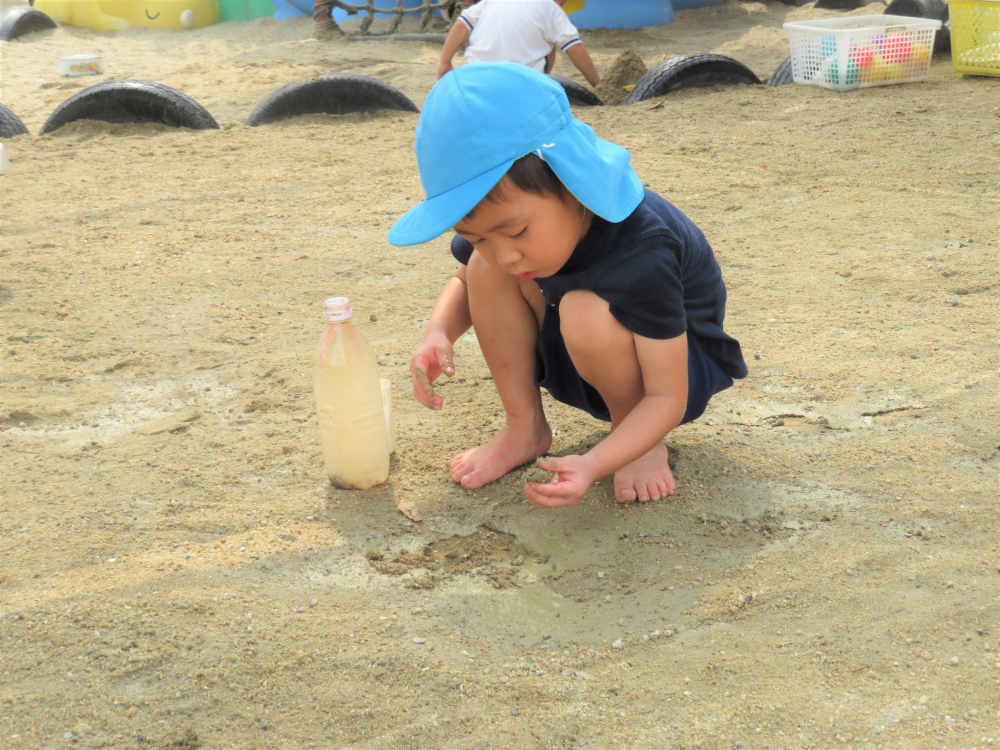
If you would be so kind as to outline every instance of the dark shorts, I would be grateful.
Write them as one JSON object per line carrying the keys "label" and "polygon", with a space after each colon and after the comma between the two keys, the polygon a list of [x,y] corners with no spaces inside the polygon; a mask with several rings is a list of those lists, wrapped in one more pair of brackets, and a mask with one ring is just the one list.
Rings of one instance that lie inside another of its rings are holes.
{"label": "dark shorts", "polygon": [[[610,414],[602,397],[595,388],[583,380],[576,370],[561,335],[558,307],[547,306],[540,334],[540,354],[536,362],[535,381],[537,385],[547,390],[554,399],[580,409],[601,420],[610,421]],[[706,354],[693,336],[688,336],[688,402],[681,425],[693,421],[703,414],[711,397],[733,385],[733,380],[724,372],[716,361]]]}

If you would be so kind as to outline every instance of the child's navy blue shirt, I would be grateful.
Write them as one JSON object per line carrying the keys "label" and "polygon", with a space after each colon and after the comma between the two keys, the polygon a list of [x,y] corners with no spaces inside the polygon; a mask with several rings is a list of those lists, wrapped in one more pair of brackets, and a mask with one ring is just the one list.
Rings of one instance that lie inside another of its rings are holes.
{"label": "child's navy blue shirt", "polygon": [[[726,291],[719,265],[705,236],[681,211],[648,188],[639,206],[623,222],[611,223],[595,215],[590,230],[561,269],[551,277],[535,279],[549,305],[557,305],[567,292],[578,289],[590,290],[609,303],[611,312],[621,324],[634,333],[653,339],[670,339],[685,333],[695,336],[704,351],[719,363],[722,370],[732,378],[744,378],[748,372],[739,343],[723,331]],[[474,249],[470,242],[456,235],[452,242],[452,253],[459,262],[467,265]]]}

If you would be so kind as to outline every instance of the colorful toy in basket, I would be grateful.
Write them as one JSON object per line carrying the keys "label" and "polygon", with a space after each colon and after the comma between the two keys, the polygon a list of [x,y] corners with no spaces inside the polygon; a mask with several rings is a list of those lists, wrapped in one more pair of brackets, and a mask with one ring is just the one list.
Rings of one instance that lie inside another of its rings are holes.
{"label": "colorful toy in basket", "polygon": [[903,63],[910,59],[912,55],[913,44],[908,35],[899,33],[892,33],[887,36],[882,45],[882,55],[889,63]]}
{"label": "colorful toy in basket", "polygon": [[849,59],[859,68],[867,68],[872,65],[874,57],[874,50],[870,47],[862,45],[860,46],[851,46],[849,54]]}
{"label": "colorful toy in basket", "polygon": [[89,28],[100,31],[124,29],[133,26],[176,29],[195,28],[219,23],[219,9],[217,0],[35,0],[34,7],[48,15],[58,23]]}
{"label": "colorful toy in basket", "polygon": [[787,23],[783,25],[789,35],[794,83],[808,83],[842,91],[868,86],[924,80],[928,74],[935,33],[942,26],[939,20],[882,15],[878,16],[862,16]]}

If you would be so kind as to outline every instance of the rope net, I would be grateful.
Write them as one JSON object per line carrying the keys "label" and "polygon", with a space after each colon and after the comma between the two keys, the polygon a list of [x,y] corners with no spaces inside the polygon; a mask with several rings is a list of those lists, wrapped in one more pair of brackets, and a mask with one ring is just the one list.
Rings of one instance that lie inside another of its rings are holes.
{"label": "rope net", "polygon": [[455,23],[458,16],[470,3],[459,0],[423,0],[421,5],[416,7],[403,7],[403,0],[396,0],[395,6],[390,8],[376,7],[373,0],[367,0],[364,4],[356,5],[336,0],[317,0],[314,7],[314,31],[318,37],[329,37],[344,33],[333,18],[333,8],[339,8],[353,16],[360,12],[368,13],[361,21],[360,34],[368,34],[375,13],[393,16],[386,31],[380,33],[387,35],[394,34],[398,29],[404,15],[421,14],[421,32],[426,31],[432,19],[433,12],[437,10],[449,11],[451,20],[448,29]]}

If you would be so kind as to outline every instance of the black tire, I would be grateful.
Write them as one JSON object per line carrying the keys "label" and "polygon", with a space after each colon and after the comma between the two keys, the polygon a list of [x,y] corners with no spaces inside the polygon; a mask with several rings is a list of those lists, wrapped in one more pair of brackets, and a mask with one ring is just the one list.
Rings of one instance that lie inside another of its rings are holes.
{"label": "black tire", "polygon": [[721,55],[709,53],[698,53],[694,55],[676,57],[659,64],[643,76],[628,96],[625,103],[629,105],[687,88],[700,88],[714,85],[761,84],[760,79],[745,65],[734,59]]}
{"label": "black tire", "polygon": [[63,102],[50,116],[39,134],[44,135],[76,120],[95,120],[113,123],[136,123],[151,122],[197,130],[218,129],[218,125],[212,115],[193,99],[185,94],[166,85],[147,81],[128,80],[124,81],[108,81],[83,89]]}
{"label": "black tire", "polygon": [[11,41],[27,34],[43,30],[56,28],[58,26],[53,19],[43,12],[30,7],[18,7],[6,11],[0,19],[0,41]]}
{"label": "black tire", "polygon": [[942,20],[947,9],[947,4],[941,0],[892,0],[886,8],[885,14]]}
{"label": "black tire", "polygon": [[816,0],[814,7],[818,9],[837,10],[849,11],[858,9],[869,4],[873,0]]}
{"label": "black tire", "polygon": [[939,20],[943,22],[942,27],[935,35],[934,53],[942,53],[950,51],[950,23],[947,3],[942,0],[892,0],[885,9],[885,14]]}
{"label": "black tire", "polygon": [[253,127],[272,123],[300,115],[321,114],[339,115],[354,112],[374,112],[386,109],[414,112],[420,111],[412,101],[396,88],[375,78],[358,74],[337,72],[325,74],[316,78],[291,83],[277,89],[255,108],[246,121],[245,125]]}
{"label": "black tire", "polygon": [[777,87],[793,83],[792,60],[790,55],[780,63],[766,83],[767,87]]}
{"label": "black tire", "polygon": [[548,77],[560,84],[571,104],[575,104],[585,106],[604,106],[603,101],[593,92],[581,84],[567,78],[555,75],[549,74]]}
{"label": "black tire", "polygon": [[29,134],[28,130],[17,116],[10,110],[6,107],[0,104],[0,139],[5,139],[24,134]]}

